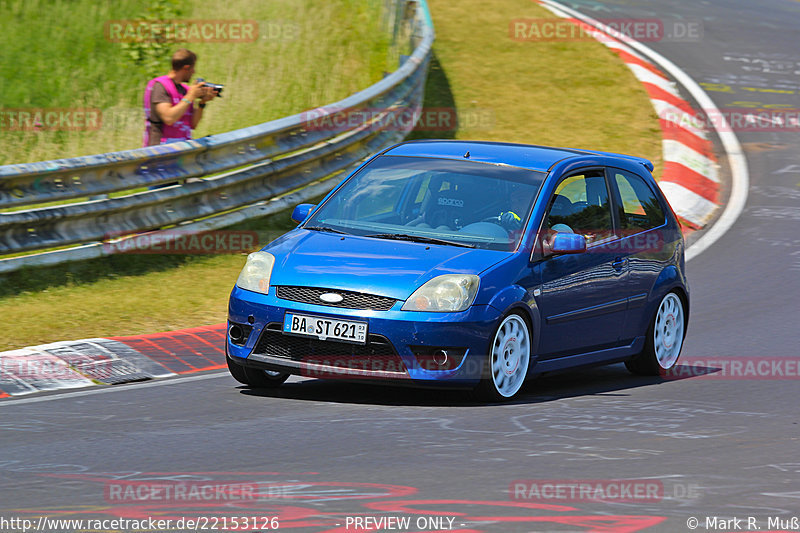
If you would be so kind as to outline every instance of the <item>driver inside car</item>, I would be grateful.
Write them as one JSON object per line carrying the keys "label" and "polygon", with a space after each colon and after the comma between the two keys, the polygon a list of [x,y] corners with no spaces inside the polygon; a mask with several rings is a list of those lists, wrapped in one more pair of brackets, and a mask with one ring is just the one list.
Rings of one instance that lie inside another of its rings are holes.
{"label": "driver inside car", "polygon": [[523,189],[517,185],[512,185],[509,189],[508,193],[510,200],[508,209],[500,213],[497,218],[498,222],[509,232],[513,232],[521,230],[524,222],[524,218],[527,214],[531,199],[523,193]]}

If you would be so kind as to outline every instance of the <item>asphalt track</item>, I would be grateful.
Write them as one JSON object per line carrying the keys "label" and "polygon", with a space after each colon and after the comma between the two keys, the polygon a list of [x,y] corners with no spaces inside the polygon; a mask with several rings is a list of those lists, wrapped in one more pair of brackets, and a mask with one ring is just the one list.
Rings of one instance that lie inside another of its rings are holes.
{"label": "asphalt track", "polygon": [[[800,138],[795,131],[737,132],[746,153],[751,179],[747,203],[739,219],[721,239],[687,265],[693,301],[689,330],[682,358],[696,376],[669,380],[631,377],[621,365],[543,378],[530,383],[518,403],[480,406],[464,395],[294,378],[276,392],[250,391],[220,372],[167,381],[0,402],[0,517],[114,518],[203,516],[214,518],[279,516],[280,530],[315,531],[354,530],[354,517],[411,517],[412,531],[445,529],[479,531],[691,531],[686,522],[696,517],[699,531],[751,530],[748,517],[764,532],[771,517],[790,521],[771,530],[793,529],[791,519],[800,515],[800,379],[779,375],[797,361],[800,272]],[[717,106],[724,109],[747,104],[798,106],[800,64],[795,56],[800,24],[800,3],[787,0],[621,1],[567,3],[596,18],[677,18],[705,22],[700,41],[647,43],[705,86]],[[574,499],[514,499],[514,480],[558,480],[621,480],[655,481],[657,497],[605,502]],[[217,492],[215,498],[180,498],[144,492],[126,501],[124,488],[162,486],[180,478],[203,487],[247,482],[257,488],[258,497]],[[732,376],[716,362],[768,363],[768,374]],[[417,528],[416,519],[440,518],[441,522]],[[723,518],[743,518],[739,524],[719,521]],[[1,531],[16,530],[0,522]]]}

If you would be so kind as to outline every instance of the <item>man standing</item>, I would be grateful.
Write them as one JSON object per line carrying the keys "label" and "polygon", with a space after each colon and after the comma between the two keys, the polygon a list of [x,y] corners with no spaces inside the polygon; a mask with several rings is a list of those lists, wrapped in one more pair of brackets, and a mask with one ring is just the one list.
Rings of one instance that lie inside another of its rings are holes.
{"label": "man standing", "polygon": [[[200,123],[206,103],[215,97],[216,93],[201,82],[187,85],[195,71],[197,55],[186,49],[179,49],[172,57],[172,68],[168,74],[149,80],[144,93],[145,128],[143,146],[150,146],[191,139],[193,130]],[[199,101],[198,106],[193,105]]]}

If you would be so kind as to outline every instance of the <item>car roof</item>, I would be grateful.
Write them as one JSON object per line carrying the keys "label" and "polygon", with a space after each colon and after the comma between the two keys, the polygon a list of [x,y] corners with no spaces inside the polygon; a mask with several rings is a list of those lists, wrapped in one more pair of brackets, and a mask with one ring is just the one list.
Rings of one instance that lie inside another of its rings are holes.
{"label": "car roof", "polygon": [[[537,171],[548,171],[555,163],[568,159],[578,160],[589,156],[602,156],[622,159],[639,163],[652,172],[654,167],[649,160],[629,155],[580,149],[550,147],[533,145],[483,141],[436,140],[419,140],[401,143],[385,151],[382,155],[424,157],[465,160],[495,164],[504,164]],[[464,156],[469,152],[469,157]]]}

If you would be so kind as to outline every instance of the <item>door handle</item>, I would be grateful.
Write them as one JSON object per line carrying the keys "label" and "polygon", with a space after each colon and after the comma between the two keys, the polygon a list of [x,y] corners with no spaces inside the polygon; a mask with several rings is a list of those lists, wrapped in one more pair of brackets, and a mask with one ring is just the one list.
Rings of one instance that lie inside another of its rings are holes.
{"label": "door handle", "polygon": [[625,258],[616,258],[612,263],[612,267],[616,270],[620,270],[624,267],[625,267],[629,259]]}

